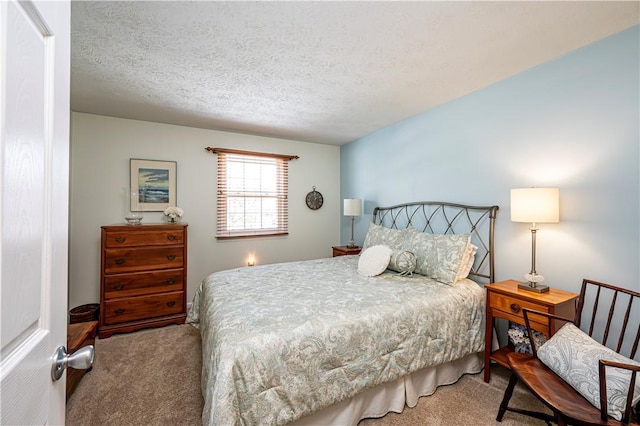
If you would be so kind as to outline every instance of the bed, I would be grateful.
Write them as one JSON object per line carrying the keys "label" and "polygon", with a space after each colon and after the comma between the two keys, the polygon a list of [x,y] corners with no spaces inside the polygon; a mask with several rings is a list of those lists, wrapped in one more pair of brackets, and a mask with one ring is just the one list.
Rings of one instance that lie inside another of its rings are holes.
{"label": "bed", "polygon": [[[463,374],[481,372],[484,343],[485,294],[480,282],[492,282],[494,277],[493,235],[497,206],[483,207],[446,203],[420,202],[375,209],[361,255],[240,268],[213,273],[202,282],[193,300],[187,321],[200,329],[203,351],[202,391],[204,399],[202,419],[205,425],[273,424],[356,424],[364,417],[378,417],[416,404],[418,397],[432,394],[439,385],[456,382]],[[420,266],[430,263],[423,257],[440,251],[442,240],[448,244],[439,261],[451,262],[452,246],[468,238],[465,254],[473,244],[477,251],[468,266],[468,276],[445,279],[426,276]],[[375,276],[363,276],[363,260],[382,246],[395,246],[389,256],[395,268]],[[416,248],[415,262],[410,262],[409,271],[399,262],[393,263],[393,256],[406,252],[407,245]],[[428,251],[414,241],[427,241]]]}

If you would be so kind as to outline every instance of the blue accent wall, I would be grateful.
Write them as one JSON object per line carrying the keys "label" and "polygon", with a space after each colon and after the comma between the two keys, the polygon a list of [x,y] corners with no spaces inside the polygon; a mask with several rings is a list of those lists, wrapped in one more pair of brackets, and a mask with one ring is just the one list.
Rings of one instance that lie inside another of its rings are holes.
{"label": "blue accent wall", "polygon": [[[509,200],[511,187],[560,187],[560,224],[538,224],[536,269],[552,287],[578,292],[582,277],[604,281],[640,291],[640,25],[612,36],[352,142],[341,147],[341,196],[364,199],[364,215],[356,220],[356,241],[361,246],[375,205],[387,206],[410,201],[447,201],[468,204],[500,206],[496,228],[496,279],[522,279],[531,267],[531,236],[528,223],[511,223]],[[350,238],[350,222],[343,218],[341,232],[342,244]]]}

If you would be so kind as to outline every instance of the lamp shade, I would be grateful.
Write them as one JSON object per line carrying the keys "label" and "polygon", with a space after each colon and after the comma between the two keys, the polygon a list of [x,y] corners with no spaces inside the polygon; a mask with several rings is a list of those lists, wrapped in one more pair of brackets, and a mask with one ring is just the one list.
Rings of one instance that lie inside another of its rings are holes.
{"label": "lamp shade", "polygon": [[517,222],[542,223],[555,223],[559,222],[559,188],[524,188],[520,189],[511,189],[511,222]]}
{"label": "lamp shade", "polygon": [[344,199],[343,209],[345,216],[360,216],[362,213],[362,203],[360,199]]}

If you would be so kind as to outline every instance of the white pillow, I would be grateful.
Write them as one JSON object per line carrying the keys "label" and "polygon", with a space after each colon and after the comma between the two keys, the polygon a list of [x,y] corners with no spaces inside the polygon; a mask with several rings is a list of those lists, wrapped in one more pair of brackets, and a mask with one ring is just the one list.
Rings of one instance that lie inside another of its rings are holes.
{"label": "white pillow", "polygon": [[363,276],[372,277],[380,274],[385,271],[389,263],[392,251],[389,247],[382,245],[376,245],[371,247],[370,247],[360,254],[358,265],[358,273]]}
{"label": "white pillow", "polygon": [[[602,359],[636,365],[640,364],[598,343],[572,323],[568,323],[563,326],[544,344],[537,351],[538,358],[597,408],[600,408],[599,377],[598,360]],[[626,404],[627,393],[632,372],[624,369],[605,367],[607,380],[607,402],[608,414],[617,420],[621,420]],[[640,381],[636,380],[633,401],[634,407],[640,400]]]}

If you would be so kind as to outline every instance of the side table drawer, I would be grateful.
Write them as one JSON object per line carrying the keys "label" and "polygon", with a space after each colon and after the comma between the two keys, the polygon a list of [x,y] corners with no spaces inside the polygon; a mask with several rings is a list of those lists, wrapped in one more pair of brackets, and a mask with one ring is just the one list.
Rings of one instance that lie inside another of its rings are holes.
{"label": "side table drawer", "polygon": [[[533,303],[523,300],[491,292],[489,295],[489,303],[491,308],[501,312],[501,317],[520,324],[524,324],[524,316],[522,310],[524,308],[541,312],[549,313],[549,309],[542,305]],[[548,319],[539,315],[530,314],[529,318],[532,328],[542,332],[549,337],[549,324]]]}

